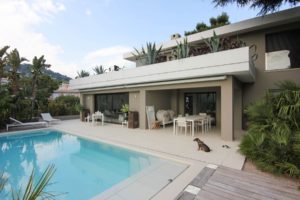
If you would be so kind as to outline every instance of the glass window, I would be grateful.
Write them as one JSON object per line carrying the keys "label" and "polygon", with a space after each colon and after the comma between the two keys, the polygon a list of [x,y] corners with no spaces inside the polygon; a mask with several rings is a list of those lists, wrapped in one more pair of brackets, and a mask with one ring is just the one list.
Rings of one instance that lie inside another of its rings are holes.
{"label": "glass window", "polygon": [[121,123],[120,119],[120,115],[124,115],[123,114],[121,111],[121,109],[122,105],[127,104],[129,104],[129,94],[127,93],[117,93],[115,94],[99,94],[95,95],[95,111],[101,111],[105,116],[105,121],[108,122],[117,123]]}

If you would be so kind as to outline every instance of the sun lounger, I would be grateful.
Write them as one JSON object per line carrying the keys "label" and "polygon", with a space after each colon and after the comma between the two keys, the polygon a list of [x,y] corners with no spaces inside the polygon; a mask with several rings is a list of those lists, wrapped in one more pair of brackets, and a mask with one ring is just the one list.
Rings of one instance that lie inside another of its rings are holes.
{"label": "sun lounger", "polygon": [[18,127],[33,126],[42,125],[47,127],[49,125],[45,122],[28,122],[24,123],[19,121],[15,119],[10,117],[10,120],[14,122],[11,124],[7,124],[6,126],[7,132],[9,128],[12,127]]}
{"label": "sun lounger", "polygon": [[60,119],[56,119],[51,116],[50,113],[41,113],[42,119],[50,124],[50,123],[55,122],[53,123],[60,122],[62,121]]}

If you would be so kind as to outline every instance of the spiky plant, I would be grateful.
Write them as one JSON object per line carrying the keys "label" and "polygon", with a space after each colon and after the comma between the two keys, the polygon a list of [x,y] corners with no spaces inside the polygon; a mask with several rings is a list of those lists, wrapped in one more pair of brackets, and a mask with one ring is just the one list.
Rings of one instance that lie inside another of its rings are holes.
{"label": "spiky plant", "polygon": [[[25,188],[24,192],[22,188],[22,187],[18,189],[11,188],[11,199],[14,200],[27,200],[48,199],[56,199],[56,197],[60,194],[54,194],[53,192],[49,192],[45,191],[45,190],[50,183],[50,181],[56,171],[54,165],[49,165],[43,173],[41,177],[38,179],[36,183],[35,182],[35,170],[33,169]],[[9,195],[7,194],[3,194],[4,188],[8,182],[9,181],[6,176],[5,178],[4,173],[0,174],[0,197],[6,197]]]}
{"label": "spiky plant", "polygon": [[96,66],[93,68],[93,72],[94,71],[96,75],[102,74],[106,72],[106,68],[105,70],[104,68],[101,64],[100,66]]}
{"label": "spiky plant", "polygon": [[79,78],[88,77],[90,75],[89,72],[85,71],[86,70],[82,70],[78,72],[77,70],[77,77],[76,75],[75,79]]}
{"label": "spiky plant", "polygon": [[176,57],[178,59],[187,58],[189,55],[189,50],[190,50],[187,39],[186,37],[183,42],[184,43],[180,42],[178,43],[177,41],[177,46],[173,53]]}
{"label": "spiky plant", "polygon": [[214,30],[213,32],[213,36],[209,38],[205,39],[204,40],[204,41],[209,48],[211,52],[212,53],[217,52],[219,51],[221,46],[220,45],[220,39],[215,32]]}
{"label": "spiky plant", "polygon": [[150,42],[146,44],[146,51],[143,46],[141,50],[142,51],[140,51],[135,48],[133,49],[135,50],[137,54],[132,54],[137,58],[135,59],[139,60],[145,65],[153,64],[157,62],[158,55],[159,55],[162,49],[162,46],[160,46],[157,50],[156,45],[157,44],[153,43]]}
{"label": "spiky plant", "polygon": [[287,174],[294,177],[300,177],[300,88],[295,84],[285,80],[278,85],[279,91],[275,93],[267,93],[263,100],[257,102],[249,107],[246,111],[249,121],[249,125],[248,134],[245,135],[240,145],[240,151],[256,164],[258,168],[266,171],[283,174]]}

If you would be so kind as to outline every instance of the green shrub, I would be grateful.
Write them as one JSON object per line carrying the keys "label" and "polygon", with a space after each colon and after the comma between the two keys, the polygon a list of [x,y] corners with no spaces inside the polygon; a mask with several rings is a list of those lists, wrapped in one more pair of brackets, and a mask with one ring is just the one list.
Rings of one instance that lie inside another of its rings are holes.
{"label": "green shrub", "polygon": [[267,93],[265,97],[260,101],[257,102],[250,106],[246,111],[249,121],[249,127],[248,134],[244,136],[240,145],[240,151],[257,165],[258,168],[264,171],[281,174],[287,174],[290,176],[300,178],[300,88],[293,83],[286,81],[279,84],[279,92],[273,93]]}
{"label": "green shrub", "polygon": [[52,116],[70,115],[75,115],[79,114],[79,111],[78,106],[80,105],[80,101],[79,97],[73,96],[61,96],[59,97],[58,97],[54,100],[49,101],[48,106],[48,112],[50,112]]}

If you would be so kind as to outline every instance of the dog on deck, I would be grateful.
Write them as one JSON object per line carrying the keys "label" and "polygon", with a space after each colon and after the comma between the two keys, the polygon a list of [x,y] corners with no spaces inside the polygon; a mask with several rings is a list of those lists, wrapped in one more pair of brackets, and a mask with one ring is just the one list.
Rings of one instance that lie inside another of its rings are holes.
{"label": "dog on deck", "polygon": [[198,151],[202,150],[202,151],[206,152],[210,152],[211,150],[205,143],[198,138],[195,138],[193,141],[197,142],[198,146]]}

